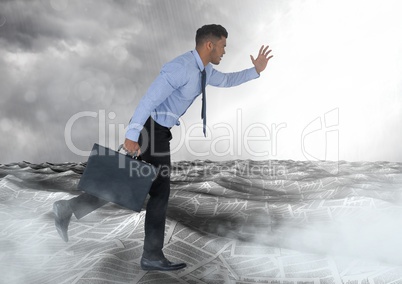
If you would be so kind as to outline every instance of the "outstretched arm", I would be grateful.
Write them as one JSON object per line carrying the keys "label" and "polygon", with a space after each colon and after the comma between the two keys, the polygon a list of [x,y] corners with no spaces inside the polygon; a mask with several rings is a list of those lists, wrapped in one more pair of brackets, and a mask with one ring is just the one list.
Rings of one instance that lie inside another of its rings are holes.
{"label": "outstretched arm", "polygon": [[251,60],[258,74],[260,74],[260,72],[264,71],[267,65],[269,60],[274,56],[272,55],[269,56],[269,55],[272,50],[268,50],[269,46],[266,46],[265,49],[263,44],[260,49],[258,55],[258,56],[255,60],[254,58],[251,54],[250,56]]}

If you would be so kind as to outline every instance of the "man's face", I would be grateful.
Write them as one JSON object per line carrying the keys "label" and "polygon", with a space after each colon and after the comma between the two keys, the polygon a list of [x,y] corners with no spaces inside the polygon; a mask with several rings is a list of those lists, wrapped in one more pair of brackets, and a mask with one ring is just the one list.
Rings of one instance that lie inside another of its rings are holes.
{"label": "man's face", "polygon": [[213,49],[211,51],[210,55],[211,59],[210,62],[217,65],[219,64],[222,58],[225,53],[226,42],[226,38],[222,36],[219,40],[217,40],[211,41],[213,45]]}

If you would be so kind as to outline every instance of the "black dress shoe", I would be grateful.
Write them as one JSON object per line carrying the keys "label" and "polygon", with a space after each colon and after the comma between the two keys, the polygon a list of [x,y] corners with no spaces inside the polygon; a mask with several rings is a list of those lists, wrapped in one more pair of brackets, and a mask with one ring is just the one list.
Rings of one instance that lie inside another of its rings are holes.
{"label": "black dress shoe", "polygon": [[185,268],[187,265],[184,263],[173,263],[168,260],[164,258],[160,260],[149,260],[143,257],[141,259],[141,268],[144,270],[149,271],[153,270],[168,271],[177,270]]}
{"label": "black dress shoe", "polygon": [[70,208],[68,200],[62,200],[55,202],[53,205],[53,211],[55,215],[55,225],[58,232],[62,239],[66,242],[68,242],[68,227],[72,214],[73,213],[71,208]]}

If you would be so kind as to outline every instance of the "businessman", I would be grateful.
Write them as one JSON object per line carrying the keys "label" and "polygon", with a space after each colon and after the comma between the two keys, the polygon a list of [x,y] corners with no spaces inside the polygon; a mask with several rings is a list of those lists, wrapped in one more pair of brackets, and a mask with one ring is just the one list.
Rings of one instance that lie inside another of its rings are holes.
{"label": "businessman", "polygon": [[[268,46],[260,48],[256,58],[250,55],[251,61],[254,66],[239,72],[229,73],[223,73],[216,70],[212,65],[218,65],[225,53],[226,42],[228,34],[225,28],[220,25],[212,24],[203,26],[196,31],[196,46],[194,50],[185,53],[177,57],[163,66],[159,74],[140,101],[131,119],[126,132],[123,149],[130,155],[137,154],[144,160],[160,168],[160,173],[153,183],[149,193],[150,197],[146,206],[145,223],[145,235],[141,267],[145,270],[178,270],[186,267],[186,263],[174,263],[167,260],[163,253],[163,249],[166,215],[170,190],[170,170],[171,164],[170,153],[171,127],[179,124],[179,119],[199,95],[202,94],[202,106],[201,115],[203,122],[203,131],[206,136],[206,93],[205,86],[210,85],[218,87],[230,87],[238,85],[259,77],[261,72],[265,70],[269,60],[273,57]],[[88,194],[84,193],[69,200],[61,200],[54,203],[53,210],[55,214],[55,224],[58,231],[63,240],[68,241],[68,226],[73,212],[78,220],[107,202]]]}

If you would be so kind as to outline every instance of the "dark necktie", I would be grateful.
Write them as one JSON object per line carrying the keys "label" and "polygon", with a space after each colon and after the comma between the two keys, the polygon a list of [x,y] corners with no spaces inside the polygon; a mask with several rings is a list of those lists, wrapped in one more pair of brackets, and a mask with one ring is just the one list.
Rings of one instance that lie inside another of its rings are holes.
{"label": "dark necktie", "polygon": [[205,90],[206,84],[206,73],[205,69],[201,72],[202,76],[201,78],[202,96],[202,106],[201,117],[203,120],[203,131],[205,138],[206,136],[206,94]]}

